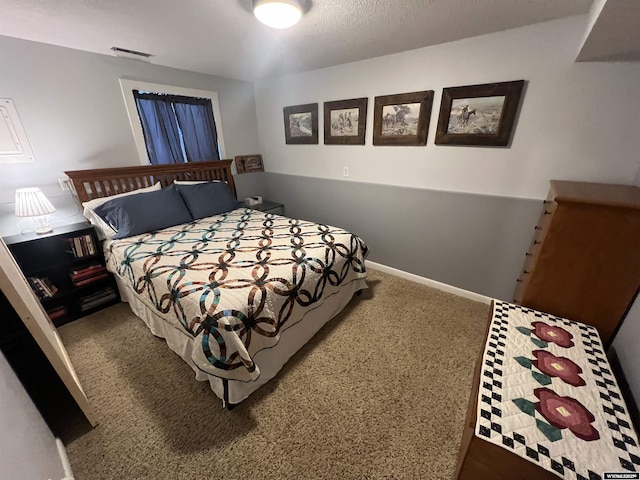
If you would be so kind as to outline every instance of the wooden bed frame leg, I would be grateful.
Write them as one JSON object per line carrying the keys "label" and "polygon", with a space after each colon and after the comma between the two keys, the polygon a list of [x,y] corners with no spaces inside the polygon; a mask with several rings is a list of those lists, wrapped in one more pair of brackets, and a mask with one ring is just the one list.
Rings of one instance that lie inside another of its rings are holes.
{"label": "wooden bed frame leg", "polygon": [[226,409],[230,411],[234,409],[236,405],[229,402],[229,388],[228,379],[223,379],[223,408],[228,408]]}

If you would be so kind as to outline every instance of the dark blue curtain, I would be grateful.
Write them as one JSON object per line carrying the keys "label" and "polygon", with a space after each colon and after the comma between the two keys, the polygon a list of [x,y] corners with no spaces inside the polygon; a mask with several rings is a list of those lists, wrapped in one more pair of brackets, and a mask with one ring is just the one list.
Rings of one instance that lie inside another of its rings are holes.
{"label": "dark blue curtain", "polygon": [[141,93],[134,89],[134,96],[142,127],[149,159],[151,164],[161,164],[184,163],[184,156],[182,150],[178,126],[171,101],[159,95]]}
{"label": "dark blue curtain", "polygon": [[187,101],[182,101],[176,100],[173,105],[180,129],[182,133],[187,160],[192,162],[214,160],[219,160],[218,142],[215,121],[212,106],[210,99],[198,99],[194,98]]}
{"label": "dark blue curtain", "polygon": [[142,126],[147,150],[151,164],[161,164],[182,163],[186,161],[220,160],[216,127],[212,106],[210,99],[152,93],[145,93],[135,90],[133,92]]}

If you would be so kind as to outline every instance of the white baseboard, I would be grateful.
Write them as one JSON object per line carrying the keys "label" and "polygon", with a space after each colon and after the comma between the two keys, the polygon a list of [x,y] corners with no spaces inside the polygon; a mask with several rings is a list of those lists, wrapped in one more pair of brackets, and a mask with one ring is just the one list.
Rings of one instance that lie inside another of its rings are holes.
{"label": "white baseboard", "polygon": [[65,476],[60,480],[74,480],[73,474],[68,458],[67,454],[66,449],[62,441],[58,438],[56,438],[56,442],[60,459],[63,469]]}
{"label": "white baseboard", "polygon": [[386,273],[440,290],[472,300],[486,304],[490,304],[493,299],[489,297],[453,286],[433,280],[378,263],[367,260],[365,262],[367,268],[380,271]]}

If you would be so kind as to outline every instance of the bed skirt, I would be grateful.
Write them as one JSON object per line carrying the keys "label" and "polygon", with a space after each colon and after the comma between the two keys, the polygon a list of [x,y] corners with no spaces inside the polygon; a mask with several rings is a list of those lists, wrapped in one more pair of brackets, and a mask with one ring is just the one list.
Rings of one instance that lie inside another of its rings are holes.
{"label": "bed skirt", "polygon": [[[260,369],[260,376],[254,381],[246,382],[235,380],[228,380],[228,400],[230,404],[238,404],[263,385],[276,376],[288,360],[310,340],[321,328],[347,305],[356,292],[368,288],[365,279],[357,279],[345,285],[336,293],[324,299],[319,306],[308,311],[302,320],[280,333],[280,340],[274,347],[261,350],[253,356]],[[129,304],[134,314],[143,320],[154,335],[164,339],[171,350],[180,356],[194,370],[197,381],[208,381],[213,392],[222,400],[224,399],[224,389],[222,379],[206,373],[196,367],[192,360],[193,337],[163,319],[141,301],[121,281],[117,275],[115,276],[122,301]]]}

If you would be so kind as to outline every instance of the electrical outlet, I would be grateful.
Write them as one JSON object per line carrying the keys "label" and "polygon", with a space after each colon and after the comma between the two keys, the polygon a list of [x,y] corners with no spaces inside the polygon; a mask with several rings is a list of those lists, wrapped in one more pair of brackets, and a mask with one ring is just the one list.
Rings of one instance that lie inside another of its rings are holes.
{"label": "electrical outlet", "polygon": [[62,191],[69,191],[71,190],[70,183],[70,179],[61,177],[62,178],[58,178],[58,181]]}
{"label": "electrical outlet", "polygon": [[343,169],[343,175],[344,177],[348,177],[349,175],[349,167],[345,166]]}

